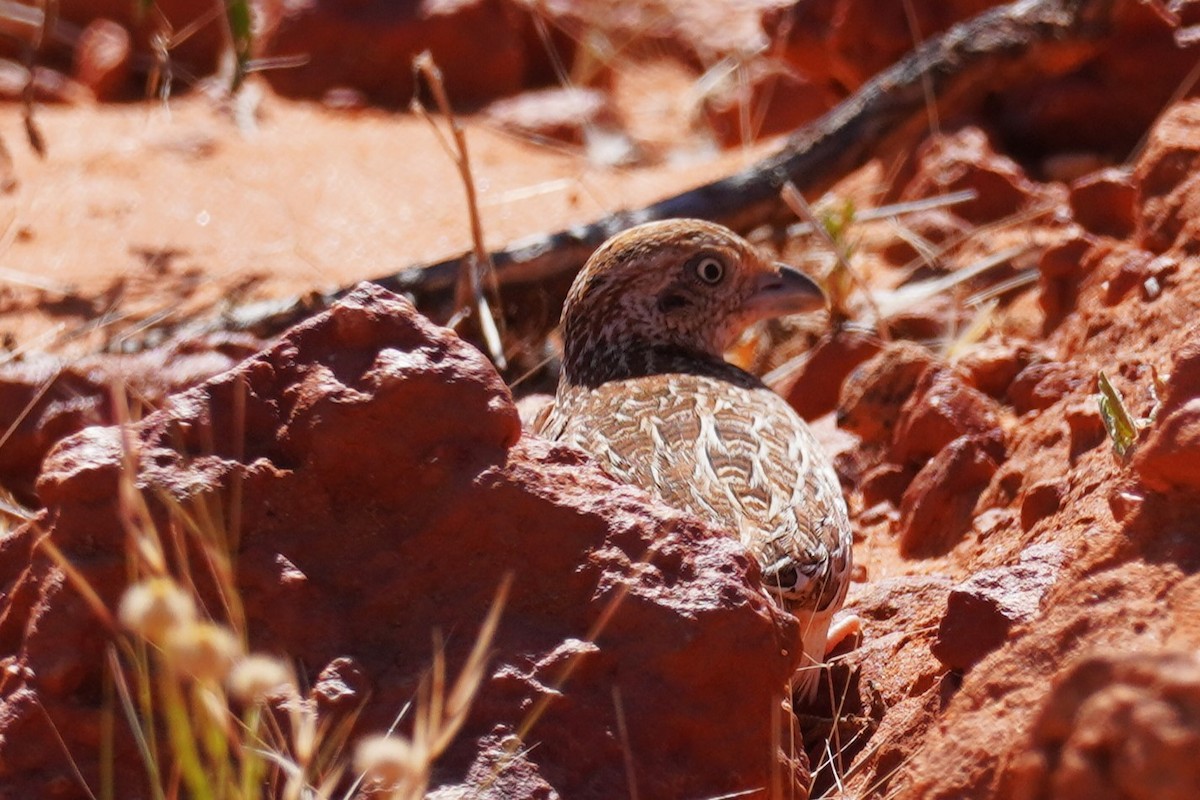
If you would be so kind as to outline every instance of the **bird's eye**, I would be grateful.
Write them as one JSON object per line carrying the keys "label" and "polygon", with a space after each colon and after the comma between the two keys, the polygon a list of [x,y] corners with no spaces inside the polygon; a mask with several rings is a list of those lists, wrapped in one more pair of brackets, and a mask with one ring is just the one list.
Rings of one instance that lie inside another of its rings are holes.
{"label": "bird's eye", "polygon": [[725,274],[725,264],[718,258],[711,255],[706,255],[697,259],[690,265],[695,276],[704,283],[714,285],[722,281]]}

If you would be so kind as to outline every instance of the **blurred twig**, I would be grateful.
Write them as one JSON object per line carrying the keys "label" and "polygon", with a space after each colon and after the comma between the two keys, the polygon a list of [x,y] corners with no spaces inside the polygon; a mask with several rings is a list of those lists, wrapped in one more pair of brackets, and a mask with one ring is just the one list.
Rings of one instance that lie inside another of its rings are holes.
{"label": "blurred twig", "polygon": [[[444,148],[454,161],[464,185],[472,235],[473,251],[461,261],[456,288],[456,317],[465,309],[469,308],[477,320],[491,359],[500,370],[506,368],[501,329],[503,321],[492,313],[488,296],[499,299],[499,288],[492,260],[484,244],[476,190],[471,168],[465,133],[451,109],[441,73],[428,50],[418,55],[413,62],[414,71],[427,83],[442,114],[446,120],[453,142],[453,149],[432,117],[415,96],[410,107],[428,122]],[[485,295],[483,284],[485,278],[488,285]]]}

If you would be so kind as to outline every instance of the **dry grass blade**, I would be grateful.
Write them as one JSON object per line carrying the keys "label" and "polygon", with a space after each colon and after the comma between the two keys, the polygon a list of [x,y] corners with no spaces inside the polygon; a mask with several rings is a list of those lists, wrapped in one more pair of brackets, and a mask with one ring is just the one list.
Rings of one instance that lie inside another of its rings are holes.
{"label": "dry grass blade", "polygon": [[629,734],[626,722],[624,708],[619,687],[615,683],[611,688],[618,733],[621,745],[628,786],[630,800],[639,800],[634,758],[629,738]]}
{"label": "dry grass blade", "polygon": [[948,291],[962,284],[980,276],[997,267],[1005,265],[1028,252],[1033,245],[1021,244],[997,252],[968,266],[941,277],[933,278],[903,286],[883,295],[878,304],[886,315],[890,316],[915,306],[937,295]]}
{"label": "dry grass blade", "polygon": [[[447,123],[454,145],[451,149],[430,114],[414,96],[411,107],[430,124],[457,167],[465,189],[473,246],[472,257],[463,260],[459,276],[456,300],[460,309],[470,302],[491,358],[501,371],[507,366],[502,343],[502,330],[503,320],[492,313],[487,293],[498,300],[499,288],[493,263],[484,242],[476,188],[471,168],[468,147],[464,131],[451,109],[441,72],[434,62],[431,54],[426,50],[413,59],[414,72],[426,81]],[[488,285],[485,295],[483,284],[485,277]]]}

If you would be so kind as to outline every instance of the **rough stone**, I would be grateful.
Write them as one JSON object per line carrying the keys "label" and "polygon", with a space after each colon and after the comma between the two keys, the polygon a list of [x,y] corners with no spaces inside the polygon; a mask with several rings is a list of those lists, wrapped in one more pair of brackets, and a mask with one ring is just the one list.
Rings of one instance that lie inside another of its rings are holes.
{"label": "rough stone", "polygon": [[843,384],[838,407],[838,424],[855,433],[868,443],[885,442],[889,441],[903,405],[913,391],[922,375],[936,362],[935,357],[926,349],[912,342],[898,341],[892,343],[879,353],[856,368]]}
{"label": "rough stone", "polygon": [[1137,222],[1136,206],[1137,198],[1137,189],[1128,170],[1108,168],[1087,175],[1071,183],[1070,202],[1074,218],[1091,233],[1123,239],[1127,237],[1135,230]]}
{"label": "rough stone", "polygon": [[1197,180],[1196,166],[1200,157],[1197,133],[1200,128],[1200,102],[1193,100],[1174,105],[1155,128],[1135,169],[1134,176],[1138,186],[1141,211],[1138,232],[1142,246],[1155,253],[1161,253],[1187,234],[1194,235],[1196,222],[1200,215],[1200,184]]}
{"label": "rough stone", "polygon": [[[442,71],[446,90],[453,103],[466,104],[483,102],[552,81],[554,73],[544,45],[538,38],[528,11],[504,0],[469,0],[465,2],[396,3],[388,0],[368,0],[350,5],[323,0],[302,3],[285,3],[278,23],[266,43],[268,56],[304,54],[307,60],[299,67],[270,71],[265,77],[277,91],[288,96],[319,97],[334,87],[350,87],[364,93],[372,102],[394,106],[408,103],[415,91],[412,58],[427,50]],[[572,60],[573,44],[567,36],[551,38],[560,58],[567,64]]]}
{"label": "rough stone", "polygon": [[1033,751],[1026,755],[1009,788],[1010,796],[1032,798],[1038,797],[1155,800],[1183,800],[1194,797],[1200,782],[1200,720],[1200,660],[1194,651],[1166,652],[1097,654],[1078,662],[1056,681],[1031,731]]}
{"label": "rough stone", "polygon": [[881,345],[878,338],[868,333],[850,330],[840,330],[831,336],[822,338],[813,349],[797,357],[799,367],[791,378],[790,387],[776,387],[803,418],[811,421],[831,412],[837,407],[839,394],[846,378],[856,367],[879,352]]}
{"label": "rough stone", "polygon": [[[803,765],[776,754],[778,707],[799,655],[786,649],[798,634],[795,619],[777,611],[758,585],[757,565],[734,539],[613,482],[576,450],[524,437],[508,390],[484,356],[382,289],[365,284],[331,310],[293,329],[270,348],[165,404],[129,430],[135,476],[126,471],[124,438],[113,428],[91,427],[60,443],[47,460],[37,488],[48,508],[39,524],[111,609],[128,578],[125,526],[115,496],[123,481],[137,484],[161,528],[175,505],[239,521],[235,579],[252,649],[286,655],[320,675],[315,698],[332,726],[356,712],[352,736],[385,730],[428,672],[436,630],[451,674],[462,664],[502,579],[512,579],[487,671],[463,728],[435,768],[434,784],[479,790],[477,763],[539,710],[520,747],[538,778],[527,796],[616,796],[628,791],[624,754],[636,753],[640,791],[647,796],[711,796],[766,785],[777,774],[802,792]],[[93,787],[100,768],[93,733],[103,701],[102,672],[109,634],[42,551],[32,551],[38,529],[29,526],[0,540],[0,637],[15,666],[0,692],[0,776],[14,796],[44,796],[66,780],[61,797],[81,796],[46,718]],[[118,796],[135,796],[145,779],[132,739],[118,726],[113,777]],[[221,609],[197,553],[190,554],[192,570],[208,609]],[[619,734],[614,701],[618,691],[628,737]],[[240,516],[230,517],[221,503],[240,496]]]}
{"label": "rough stone", "polygon": [[1031,364],[1020,372],[1013,381],[1008,390],[1008,400],[1018,414],[1025,414],[1031,411],[1046,409],[1087,384],[1089,379],[1078,366],[1052,361],[1039,361]]}
{"label": "rough stone", "polygon": [[954,440],[922,467],[905,491],[901,502],[899,544],[901,553],[909,558],[941,554],[950,549],[970,526],[971,515],[978,496],[997,469],[997,463],[988,452],[995,445],[988,437],[965,435]]}
{"label": "rough stone", "polygon": [[930,139],[918,149],[916,175],[901,192],[901,199],[912,200],[943,193],[971,190],[977,194],[974,199],[955,206],[954,213],[974,224],[984,224],[1013,214],[1025,205],[1033,195],[1034,187],[1016,162],[995,152],[985,133],[977,127],[965,127],[952,133]]}
{"label": "rough stone", "polygon": [[1169,412],[1154,423],[1145,439],[1139,444],[1135,453],[1134,466],[1143,483],[1150,488],[1164,493],[1174,490],[1200,491],[1200,396]]}
{"label": "rough stone", "polygon": [[1061,549],[1054,545],[1032,545],[1022,552],[1016,564],[982,570],[953,588],[949,594],[946,612],[940,623],[937,638],[931,649],[941,663],[955,670],[967,670],[1004,642],[1013,625],[1035,619],[1040,610],[1043,597],[1058,579],[1064,559]]}
{"label": "rough stone", "polygon": [[895,463],[913,465],[923,464],[960,436],[971,435],[986,443],[989,454],[997,463],[1003,459],[1003,435],[994,401],[978,390],[967,385],[954,369],[928,369],[921,377],[901,409],[894,433],[890,456]]}
{"label": "rough stone", "polygon": [[221,336],[193,339],[134,355],[102,354],[68,361],[46,356],[33,356],[0,367],[0,428],[8,432],[4,446],[0,448],[0,484],[22,502],[32,506],[39,504],[33,487],[44,457],[57,442],[87,426],[111,424],[117,419],[114,401],[118,394],[136,417],[160,405],[167,395],[195,385],[227,369],[258,350],[262,343],[250,336]]}

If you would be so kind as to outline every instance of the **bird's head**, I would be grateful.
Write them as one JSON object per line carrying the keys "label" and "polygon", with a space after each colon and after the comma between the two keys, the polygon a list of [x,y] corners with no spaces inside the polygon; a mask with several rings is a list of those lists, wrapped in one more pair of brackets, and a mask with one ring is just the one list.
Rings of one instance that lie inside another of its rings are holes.
{"label": "bird's head", "polygon": [[813,280],[791,267],[767,260],[747,241],[723,226],[699,220],[671,220],[635,226],[609,239],[592,256],[576,278],[564,304],[562,323],[564,346],[563,378],[572,385],[596,385],[607,380],[653,373],[664,356],[719,361],[746,328],[757,320],[823,309],[826,296]]}

